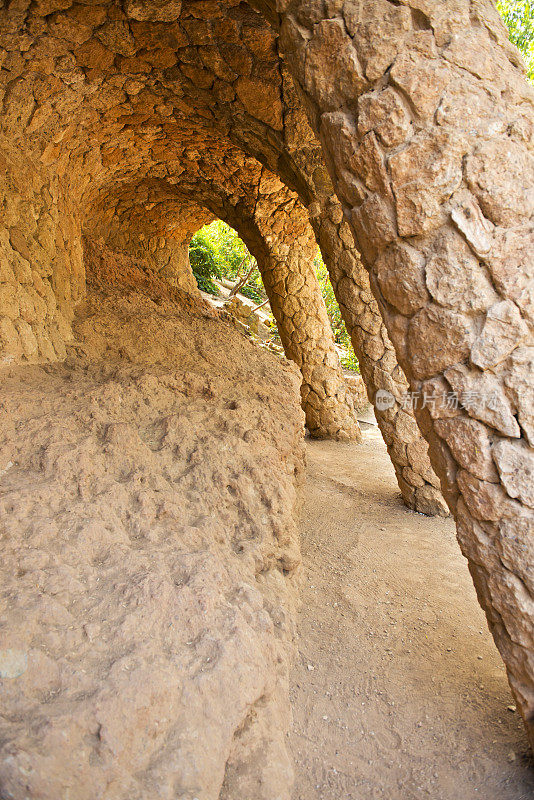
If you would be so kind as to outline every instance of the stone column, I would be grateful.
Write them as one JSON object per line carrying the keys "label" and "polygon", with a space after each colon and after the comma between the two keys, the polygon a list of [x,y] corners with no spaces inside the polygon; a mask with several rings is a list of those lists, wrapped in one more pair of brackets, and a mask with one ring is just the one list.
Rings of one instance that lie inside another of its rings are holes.
{"label": "stone column", "polygon": [[401,493],[407,507],[428,515],[448,516],[449,512],[440,490],[440,482],[431,465],[428,453],[428,445],[418,429],[410,402],[409,385],[399,364],[375,299],[370,288],[368,275],[355,248],[350,227],[344,219],[341,204],[334,197],[313,203],[309,210],[311,219],[342,315],[359,362],[361,373],[391,460],[393,464]]}
{"label": "stone column", "polygon": [[286,356],[298,365],[303,377],[301,392],[307,427],[313,438],[330,438],[342,441],[358,440],[361,435],[351,394],[346,387],[330,324],[314,268],[313,262],[317,247],[305,210],[296,199],[285,199],[284,205],[268,196],[259,198],[255,205],[254,219],[247,221],[244,213],[229,223],[234,225],[256,259],[278,328]]}
{"label": "stone column", "polygon": [[[492,1],[364,0],[312,5],[300,0],[282,7],[281,48],[306,100],[310,122],[321,140],[330,173],[371,279],[371,285],[401,365],[413,391],[439,399],[415,412],[449,505],[457,520],[459,539],[529,735],[534,746],[534,442],[533,391],[534,370],[532,253],[534,245],[533,91],[524,80],[518,52],[512,47]],[[463,405],[455,410],[444,399],[454,389]]]}

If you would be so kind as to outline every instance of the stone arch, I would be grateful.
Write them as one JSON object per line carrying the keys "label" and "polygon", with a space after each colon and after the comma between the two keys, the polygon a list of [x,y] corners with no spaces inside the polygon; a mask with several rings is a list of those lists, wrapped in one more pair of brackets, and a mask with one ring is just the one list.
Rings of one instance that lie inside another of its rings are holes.
{"label": "stone arch", "polygon": [[148,199],[148,194],[144,202],[139,195],[140,187],[136,187],[135,202],[141,205],[124,209],[122,214],[115,214],[109,228],[93,231],[92,236],[101,235],[110,249],[126,253],[136,259],[148,264],[151,270],[168,283],[177,288],[192,294],[198,294],[198,287],[189,262],[189,245],[192,237],[197,230],[214,219],[213,214],[193,203],[182,203],[179,208],[170,208],[167,204]]}
{"label": "stone arch", "polygon": [[150,184],[133,184],[122,189],[115,213],[107,229],[101,226],[101,208],[94,215],[98,223],[88,229],[93,237],[102,237],[110,247],[147,261],[156,272],[177,287],[191,291],[192,272],[185,251],[192,235],[202,225],[217,217],[231,225],[238,233],[256,259],[287,357],[296,363],[303,375],[302,402],[308,429],[313,438],[332,438],[345,441],[359,438],[360,434],[352,397],[346,388],[330,325],[313,265],[317,245],[306,212],[295,195],[274,176],[258,164],[255,181],[242,186],[243,195],[238,202],[232,200],[222,184],[197,178],[189,195],[182,186],[176,188],[161,181]]}
{"label": "stone arch", "polygon": [[[256,173],[258,161],[284,181],[308,207],[318,200],[323,203],[333,191],[318,143],[306,121],[286,68],[280,63],[276,36],[271,28],[249,6],[228,4],[227,16],[213,7],[202,23],[192,5],[169,9],[166,23],[153,19],[148,12],[136,11],[130,19],[111,4],[81,16],[77,6],[61,10],[43,3],[35,15],[45,15],[49,25],[47,45],[57,55],[58,66],[52,74],[53,92],[47,87],[45,103],[40,102],[48,64],[37,63],[37,76],[24,70],[5,97],[6,128],[18,149],[32,153],[28,159],[34,170],[37,163],[46,184],[46,171],[61,174],[58,190],[65,192],[65,212],[70,221],[69,235],[55,237],[76,247],[84,208],[101,204],[100,227],[113,224],[113,210],[105,200],[117,181],[140,180],[139,169],[154,181],[165,177],[193,189],[197,175],[225,177],[229,194],[239,198],[243,177]],[[443,508],[421,439],[410,415],[398,415],[398,424],[392,423],[391,414],[383,429],[405,502],[418,510],[443,513]],[[58,319],[66,337],[73,306],[83,290],[83,262],[80,251],[53,260],[70,264],[70,270],[56,268],[55,293],[62,297]],[[160,269],[185,256],[184,249],[178,254],[176,241],[150,237],[151,261]],[[370,377],[376,367],[353,335],[371,401],[377,391]],[[5,340],[22,353],[12,322],[4,320]],[[26,14],[9,10],[7,27],[12,37]],[[390,375],[400,372],[391,349],[387,354]],[[91,87],[98,86],[98,93],[75,91],[82,79]],[[48,334],[43,334],[38,325],[42,345],[46,342],[48,357],[53,357]],[[23,153],[15,153],[10,140],[11,161],[20,165]],[[336,269],[327,249],[326,260],[333,278]],[[353,326],[355,315],[353,304],[350,314],[345,310],[346,320]],[[32,341],[32,332],[18,322],[27,340]],[[68,88],[66,95],[57,87],[58,77]],[[237,79],[231,65],[247,73]],[[39,354],[36,341],[25,352]],[[61,336],[54,332],[58,348],[63,352]],[[74,278],[74,297],[67,296]],[[362,318],[371,318],[365,305]],[[141,53],[134,58],[125,51]],[[18,228],[17,238],[26,234]],[[26,111],[19,110],[25,99]]]}

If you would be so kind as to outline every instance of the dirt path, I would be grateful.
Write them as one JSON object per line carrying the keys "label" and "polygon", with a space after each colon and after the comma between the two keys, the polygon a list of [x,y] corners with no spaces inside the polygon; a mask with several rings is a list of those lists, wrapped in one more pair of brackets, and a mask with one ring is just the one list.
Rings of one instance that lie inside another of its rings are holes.
{"label": "dirt path", "polygon": [[308,474],[301,530],[305,573],[299,624],[299,652],[292,676],[294,726],[291,739],[296,768],[295,800],[420,800],[427,797],[433,800],[523,800],[534,797],[534,771],[527,755],[527,742],[507,685],[504,670],[477,602],[467,567],[457,545],[452,521],[415,514],[403,508],[383,443],[376,428],[366,428],[363,445],[342,445],[330,442],[308,443]]}

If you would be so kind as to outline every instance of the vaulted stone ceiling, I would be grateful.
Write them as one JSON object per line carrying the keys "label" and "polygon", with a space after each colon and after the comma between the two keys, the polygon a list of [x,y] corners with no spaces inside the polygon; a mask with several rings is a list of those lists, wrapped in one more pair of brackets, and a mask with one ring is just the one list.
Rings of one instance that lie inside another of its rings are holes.
{"label": "vaulted stone ceiling", "polygon": [[317,146],[299,108],[287,75],[283,77],[273,32],[263,18],[244,3],[195,2],[74,4],[64,0],[43,0],[30,6],[30,2],[11,3],[0,30],[5,116],[3,129],[9,140],[35,161],[64,175],[70,198],[82,199],[84,207],[98,203],[118,185],[156,178],[190,185],[199,176],[222,180],[240,196],[240,184],[256,171],[255,158],[279,175],[306,200],[311,196],[302,173],[291,161],[299,161],[324,184],[327,180]]}

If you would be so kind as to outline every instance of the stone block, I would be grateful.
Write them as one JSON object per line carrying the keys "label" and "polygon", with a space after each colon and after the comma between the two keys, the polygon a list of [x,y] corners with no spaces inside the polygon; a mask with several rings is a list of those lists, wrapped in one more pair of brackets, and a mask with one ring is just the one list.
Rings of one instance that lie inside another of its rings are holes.
{"label": "stone block", "polygon": [[522,319],[518,307],[511,301],[507,300],[495,304],[488,310],[481,334],[474,342],[471,351],[471,361],[482,369],[493,368],[502,362],[512,351],[526,340],[529,334],[529,330],[526,324]]}
{"label": "stone block", "polygon": [[445,440],[458,464],[477,478],[495,483],[499,480],[492,458],[491,441],[487,428],[480,422],[464,417],[458,417],[450,420],[438,420],[434,421],[434,427],[439,436]]}
{"label": "stone block", "polygon": [[473,326],[470,318],[451,310],[442,308],[434,304],[430,304],[415,315],[411,320],[408,331],[408,350],[412,372],[415,378],[424,380],[465,359],[469,354],[474,336]]}
{"label": "stone block", "polygon": [[523,441],[511,441],[503,440],[495,443],[492,450],[494,459],[503,483],[509,495],[530,507],[534,507],[534,449],[530,447]]}

